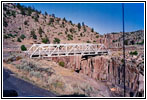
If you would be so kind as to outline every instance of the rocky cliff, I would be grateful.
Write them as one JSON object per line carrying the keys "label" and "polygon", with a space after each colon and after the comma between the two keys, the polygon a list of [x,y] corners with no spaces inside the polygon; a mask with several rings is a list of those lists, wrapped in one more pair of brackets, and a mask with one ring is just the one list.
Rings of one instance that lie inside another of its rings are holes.
{"label": "rocky cliff", "polygon": [[[116,57],[110,57],[106,56],[87,58],[89,59],[84,59],[79,56],[75,56],[77,57],[52,58],[53,61],[60,62],[65,62],[65,63],[64,67],[67,68],[71,69],[78,73],[83,73],[88,76],[96,80],[100,80],[105,82],[109,82],[111,83],[110,88],[114,87],[118,90],[114,91],[119,93],[113,95],[118,96],[123,96],[123,87],[124,81],[123,68],[123,63],[122,58]],[[144,73],[144,63],[141,61],[139,61],[133,62],[133,60],[131,61],[126,61],[126,69],[125,73],[126,79],[125,84],[126,86],[127,96],[132,96],[132,93],[135,97],[136,96],[139,94],[143,96],[144,90],[142,87],[144,82],[143,75],[144,77],[143,71]]]}

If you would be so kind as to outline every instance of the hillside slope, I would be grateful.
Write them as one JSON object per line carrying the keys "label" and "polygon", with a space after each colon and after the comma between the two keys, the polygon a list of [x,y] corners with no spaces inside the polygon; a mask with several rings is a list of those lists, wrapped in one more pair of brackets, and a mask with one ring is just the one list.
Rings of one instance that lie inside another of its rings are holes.
{"label": "hillside slope", "polygon": [[90,43],[97,42],[98,40],[99,34],[95,32],[94,31],[94,30],[87,26],[82,23],[82,26],[79,22],[77,26],[77,24],[73,24],[72,21],[67,21],[64,17],[63,19],[55,17],[55,15],[41,14],[42,13],[30,7],[25,7],[18,4],[4,4],[4,13],[3,11],[4,19],[4,40],[11,41],[12,43],[15,42],[21,43],[20,42],[26,42],[27,39],[27,43],[72,43],[85,42]]}
{"label": "hillside slope", "polygon": [[[66,18],[61,18],[55,17],[55,14],[49,15],[47,13],[43,14],[39,11],[35,9],[30,7],[26,7],[19,4],[12,4],[4,3],[3,6],[3,31],[4,43],[9,43],[17,45],[20,44],[27,44],[29,45],[35,43],[102,43],[106,45],[108,47],[122,47],[122,32],[117,32],[119,33],[114,32],[101,35],[99,33],[95,32],[93,28],[91,28],[84,24],[84,22],[83,21],[82,26],[79,22],[78,24],[73,24],[72,21],[67,21]],[[126,32],[125,43],[127,45],[143,45],[144,43],[144,31],[142,30],[137,30],[139,31],[130,32]]]}

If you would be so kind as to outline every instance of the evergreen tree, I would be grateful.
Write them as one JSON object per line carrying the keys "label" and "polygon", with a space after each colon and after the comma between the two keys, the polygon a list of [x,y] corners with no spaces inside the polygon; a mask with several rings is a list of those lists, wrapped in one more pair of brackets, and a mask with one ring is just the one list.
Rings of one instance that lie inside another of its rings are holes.
{"label": "evergreen tree", "polygon": [[21,7],[20,3],[16,3],[18,4],[16,5],[19,10]]}
{"label": "evergreen tree", "polygon": [[73,24],[71,20],[69,21],[72,25]]}
{"label": "evergreen tree", "polygon": [[47,17],[48,14],[45,10],[45,14]]}
{"label": "evergreen tree", "polygon": [[53,15],[51,16],[55,18],[55,14],[51,14]]}
{"label": "evergreen tree", "polygon": [[41,37],[42,37],[42,35],[43,31],[41,27],[39,27],[39,31],[38,31]]}
{"label": "evergreen tree", "polygon": [[64,16],[63,21],[67,22],[65,21],[67,21],[65,17]]}
{"label": "evergreen tree", "polygon": [[82,24],[78,23],[78,29],[81,29],[81,25]]}
{"label": "evergreen tree", "polygon": [[94,32],[94,29],[92,27],[91,32]]}
{"label": "evergreen tree", "polygon": [[28,8],[28,14],[26,15],[31,16],[33,10],[32,9],[30,5]]}
{"label": "evergreen tree", "polygon": [[84,22],[82,22],[82,26],[85,26]]}
{"label": "evergreen tree", "polygon": [[24,46],[26,45],[21,45],[21,49],[22,51],[26,51],[28,49]]}

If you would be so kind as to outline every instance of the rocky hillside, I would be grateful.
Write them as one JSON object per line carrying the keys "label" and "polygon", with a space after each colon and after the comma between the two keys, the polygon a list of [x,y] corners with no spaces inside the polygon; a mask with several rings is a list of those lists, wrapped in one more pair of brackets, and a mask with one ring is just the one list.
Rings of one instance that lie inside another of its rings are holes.
{"label": "rocky hillside", "polygon": [[[122,55],[118,56],[99,56],[93,57],[86,59],[81,59],[83,58],[79,56],[75,57],[66,57],[58,58],[58,57],[51,59],[54,61],[58,63],[59,62],[64,62],[64,66],[63,67],[74,70],[74,71],[78,73],[82,73],[98,81],[106,82],[111,92],[111,96],[123,96],[123,83],[124,85],[123,78],[124,80],[123,73],[123,68],[124,68],[123,64],[123,60]],[[129,56],[129,59],[126,59],[126,73],[125,71],[126,77],[126,83],[125,81],[126,87],[126,96],[143,96],[144,92],[144,64],[143,57],[139,55],[135,56],[137,57],[133,57]],[[115,90],[112,90],[113,89]]]}
{"label": "rocky hillside", "polygon": [[[122,32],[117,33],[115,32],[109,33],[102,35],[101,35],[93,30],[95,29],[89,27],[83,23],[82,22],[82,26],[80,23],[76,24],[72,23],[72,21],[67,21],[66,18],[61,18],[55,17],[55,15],[54,14],[50,15],[45,12],[45,14],[43,14],[39,11],[31,7],[26,7],[19,4],[12,4],[4,3],[3,8],[3,22],[4,29],[3,31],[4,43],[8,43],[10,42],[16,44],[23,44],[42,43],[103,43],[108,47],[122,47]],[[143,45],[144,43],[144,33],[143,29],[138,31],[130,32],[126,32],[125,43],[127,45]]]}
{"label": "rocky hillside", "polygon": [[[143,45],[144,43],[144,31],[142,30],[137,30],[139,31],[130,32],[126,32],[125,35],[125,45]],[[115,39],[111,41],[115,44],[118,44],[118,42],[120,46],[122,46],[123,40],[122,33],[119,33],[122,35],[116,39]],[[117,33],[116,32],[116,34],[117,34]]]}
{"label": "rocky hillside", "polygon": [[[28,44],[33,43],[70,43],[77,42],[75,43],[81,42],[79,43],[85,42],[90,43],[94,43],[98,42],[99,33],[94,32],[94,29],[87,26],[86,26],[83,21],[82,26],[80,23],[76,24],[72,23],[72,21],[67,21],[66,18],[59,18],[54,16],[56,15],[48,15],[47,13],[43,14],[39,11],[34,9],[34,8],[29,7],[25,7],[19,4],[4,4],[3,6],[4,24],[3,22],[4,29],[3,34],[4,32],[4,40],[9,41],[12,43],[14,42],[23,43],[23,42]],[[27,43],[26,41],[27,39]]]}
{"label": "rocky hillside", "polygon": [[[99,44],[100,43],[104,43],[108,48],[114,48],[118,47],[121,48],[123,44],[123,36],[122,32],[116,32],[118,33],[111,32],[113,33],[109,33],[102,35],[104,36],[100,36],[102,37],[98,39]],[[144,45],[144,32],[143,30],[139,30],[137,31],[129,32],[125,32],[125,45],[127,46],[131,46],[129,45],[134,46],[139,46],[137,45],[142,46]]]}
{"label": "rocky hillside", "polygon": [[31,83],[47,90],[53,92],[58,96],[66,95],[81,96],[101,97],[109,97],[110,95],[109,89],[102,83],[103,82],[97,81],[83,74],[77,73],[74,70],[70,69],[64,68],[64,66],[61,67],[58,63],[48,60],[40,59],[31,59],[27,57],[22,54],[18,53],[14,53],[10,55],[12,56],[6,56],[5,55],[3,64],[5,69],[8,69],[12,71],[18,77],[27,81]]}

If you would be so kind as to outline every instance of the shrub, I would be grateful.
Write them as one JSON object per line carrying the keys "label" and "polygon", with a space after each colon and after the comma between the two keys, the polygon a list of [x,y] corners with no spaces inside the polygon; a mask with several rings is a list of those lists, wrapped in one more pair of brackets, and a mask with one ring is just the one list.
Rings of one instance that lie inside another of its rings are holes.
{"label": "shrub", "polygon": [[37,37],[34,30],[32,30],[31,33],[31,37],[33,37],[33,39],[37,39]]}
{"label": "shrub", "polygon": [[144,44],[144,40],[141,41],[143,42],[139,42],[136,44],[140,45],[143,45]]}
{"label": "shrub", "polygon": [[36,21],[34,22],[38,22],[38,18],[39,18],[38,12],[36,12],[33,17],[32,15],[32,18]]}
{"label": "shrub", "polygon": [[67,34],[67,31],[65,31],[65,34]]}
{"label": "shrub", "polygon": [[4,62],[8,63],[12,63],[13,61],[17,61],[21,59],[22,59],[22,55],[17,53],[12,53],[14,54],[10,54],[10,56],[4,58]]}
{"label": "shrub", "polygon": [[11,13],[13,17],[16,17],[16,13],[17,12],[13,11]]}
{"label": "shrub", "polygon": [[60,20],[60,18],[57,18],[56,21],[58,24]]}
{"label": "shrub", "polygon": [[42,35],[43,31],[41,27],[39,27],[39,31],[38,31],[41,37],[42,37]]}
{"label": "shrub", "polygon": [[134,39],[133,41],[132,39],[130,42],[131,45],[134,45],[135,43]]}
{"label": "shrub", "polygon": [[96,36],[96,38],[99,38],[99,36]]}
{"label": "shrub", "polygon": [[113,43],[118,41],[116,40],[112,40]]}
{"label": "shrub", "polygon": [[73,31],[72,27],[69,31],[72,33]]}
{"label": "shrub", "polygon": [[62,61],[58,63],[60,64],[59,65],[63,67],[64,67],[65,63]]}
{"label": "shrub", "polygon": [[26,38],[27,37],[23,34],[19,37],[22,39]]}
{"label": "shrub", "polygon": [[35,31],[33,29],[31,32],[31,35],[35,34]]}
{"label": "shrub", "polygon": [[14,37],[18,35],[16,34],[13,35]]}
{"label": "shrub", "polygon": [[30,74],[32,76],[36,76],[34,77],[40,78],[42,76],[41,73],[36,71],[35,73],[35,71],[31,71]]}
{"label": "shrub", "polygon": [[68,40],[73,40],[73,35],[68,34],[67,36]]}
{"label": "shrub", "polygon": [[15,35],[12,35],[11,33],[6,35],[9,37],[15,38]]}
{"label": "shrub", "polygon": [[125,40],[124,43],[124,45],[128,45],[128,40]]}
{"label": "shrub", "polygon": [[47,37],[46,38],[42,38],[42,42],[46,44],[47,42],[48,44],[48,40],[49,41]]}
{"label": "shrub", "polygon": [[19,56],[17,56],[16,59],[17,62],[19,60],[23,58]]}
{"label": "shrub", "polygon": [[5,19],[4,17],[3,22],[3,26],[6,27],[8,26],[8,24],[6,20]]}
{"label": "shrub", "polygon": [[62,32],[59,32],[58,35],[62,34]]}
{"label": "shrub", "polygon": [[80,34],[81,38],[83,35],[81,32]]}
{"label": "shrub", "polygon": [[34,18],[35,22],[38,22],[38,18],[36,17]]}
{"label": "shrub", "polygon": [[61,89],[64,90],[64,83],[61,81],[57,80],[50,85],[54,86],[55,90],[57,87],[57,89]]}
{"label": "shrub", "polygon": [[33,39],[37,39],[37,36],[34,34],[32,35]]}
{"label": "shrub", "polygon": [[11,16],[11,14],[9,10],[7,10],[6,13],[8,16]]}
{"label": "shrub", "polygon": [[63,21],[62,23],[63,27],[65,23]]}
{"label": "shrub", "polygon": [[54,21],[54,19],[52,18],[50,18],[48,25],[51,25]]}
{"label": "shrub", "polygon": [[132,52],[130,52],[130,55],[138,55],[138,52],[136,51]]}
{"label": "shrub", "polygon": [[28,23],[28,21],[24,21],[24,25],[27,25]]}
{"label": "shrub", "polygon": [[60,43],[60,39],[56,38],[55,37],[53,42],[56,43]]}
{"label": "shrub", "polygon": [[4,39],[11,38],[9,36],[5,35],[4,34]]}
{"label": "shrub", "polygon": [[16,34],[14,35],[10,33],[11,34],[4,35],[4,39],[10,38],[12,38],[10,37],[15,38]]}
{"label": "shrub", "polygon": [[21,49],[22,51],[26,51],[28,49],[24,46],[26,45],[21,45]]}
{"label": "shrub", "polygon": [[93,42],[95,43],[97,41],[94,40]]}
{"label": "shrub", "polygon": [[121,62],[124,63],[124,59],[121,59]]}
{"label": "shrub", "polygon": [[87,43],[91,43],[88,39]]}
{"label": "shrub", "polygon": [[21,42],[21,39],[19,38],[16,39],[18,40],[16,41]]}

